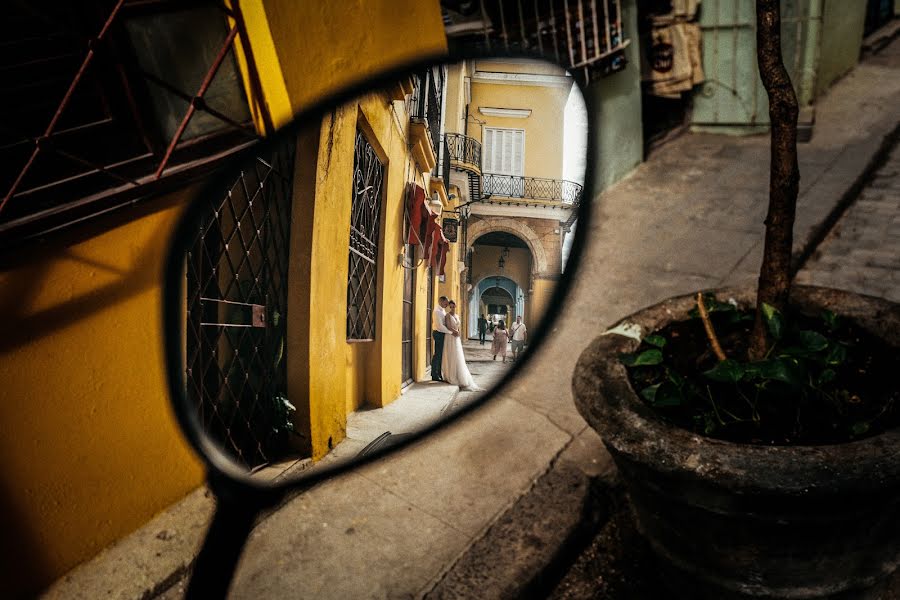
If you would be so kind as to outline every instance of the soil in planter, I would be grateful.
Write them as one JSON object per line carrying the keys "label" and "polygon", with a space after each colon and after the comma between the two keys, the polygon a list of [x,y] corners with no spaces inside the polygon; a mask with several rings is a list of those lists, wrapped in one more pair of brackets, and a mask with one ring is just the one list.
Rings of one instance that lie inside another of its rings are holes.
{"label": "soil in planter", "polygon": [[619,357],[627,365],[631,384],[644,401],[671,423],[705,436],[741,443],[784,445],[815,445],[841,443],[868,437],[900,425],[900,352],[853,323],[826,312],[822,317],[793,314],[783,321],[783,332],[764,361],[749,364],[746,357],[754,313],[737,311],[733,306],[707,299],[711,320],[729,361],[721,362],[712,353],[700,316],[671,324],[645,339],[635,353]]}

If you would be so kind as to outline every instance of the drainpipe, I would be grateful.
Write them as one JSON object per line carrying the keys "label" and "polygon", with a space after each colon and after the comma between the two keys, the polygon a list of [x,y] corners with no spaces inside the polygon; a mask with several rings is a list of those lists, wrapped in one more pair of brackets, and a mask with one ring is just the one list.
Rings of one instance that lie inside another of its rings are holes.
{"label": "drainpipe", "polygon": [[806,42],[803,51],[804,58],[801,81],[798,89],[801,107],[813,104],[821,51],[821,38],[825,0],[809,0],[809,9]]}
{"label": "drainpipe", "polygon": [[[797,52],[802,56],[802,60],[795,84],[800,111],[798,117],[798,142],[807,142],[811,139],[815,120],[815,92],[820,60],[823,17],[825,0],[809,0],[806,22],[806,34],[803,48],[798,48]],[[798,18],[798,31],[801,24]]]}

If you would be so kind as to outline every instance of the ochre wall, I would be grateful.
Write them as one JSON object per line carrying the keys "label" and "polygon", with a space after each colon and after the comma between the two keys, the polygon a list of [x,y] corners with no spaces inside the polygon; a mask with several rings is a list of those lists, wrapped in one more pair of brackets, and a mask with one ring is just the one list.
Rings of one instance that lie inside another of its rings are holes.
{"label": "ochre wall", "polygon": [[[0,260],[0,299],[6,309],[2,321],[0,371],[0,472],[2,476],[2,576],[4,595],[32,593],[138,526],[203,482],[200,465],[183,443],[169,408],[163,369],[160,294],[161,263],[170,231],[187,198],[183,193],[152,201],[153,210],[117,227],[98,220],[98,233],[79,228],[79,239],[56,235],[39,248],[34,245]],[[285,122],[294,111],[342,83],[361,79],[392,64],[446,49],[438,2],[413,0],[326,3],[250,0],[240,3],[252,35],[251,41],[274,122]],[[261,24],[267,24],[271,34],[259,33]],[[343,321],[336,333],[343,336]]]}
{"label": "ochre wall", "polygon": [[[564,117],[565,107],[571,87],[512,85],[472,81],[472,98],[468,114],[486,123],[481,127],[472,123],[469,128],[469,135],[483,142],[483,127],[500,127],[525,130],[525,157],[524,176],[562,179],[563,171]],[[514,118],[490,116],[479,113],[479,107],[532,109],[531,115],[526,118]],[[538,66],[540,71],[546,70],[542,63],[529,63],[529,70]],[[496,67],[504,66],[509,73],[514,65],[502,63]],[[484,63],[478,63],[479,70],[483,67]]]}
{"label": "ochre wall", "polygon": [[375,70],[399,65],[429,56],[447,53],[439,2],[435,0],[346,0],[338,2],[283,0],[263,0],[291,104],[295,111],[307,106],[324,92],[358,81]]}
{"label": "ochre wall", "polygon": [[[402,362],[401,346],[402,322],[401,316],[405,270],[398,257],[404,251],[403,220],[408,177],[427,187],[430,175],[421,176],[411,161],[407,143],[409,118],[401,101],[390,104],[380,90],[341,106],[323,121],[317,145],[314,194],[296,198],[296,209],[311,218],[309,237],[296,243],[305,247],[300,256],[310,256],[310,304],[300,306],[307,324],[297,327],[298,337],[289,331],[292,345],[307,345],[300,355],[305,363],[298,368],[309,374],[296,380],[301,387],[308,382],[308,390],[294,388],[290,393],[304,408],[298,412],[298,428],[309,427],[313,459],[319,459],[346,436],[346,416],[361,406],[382,407],[400,397]],[[376,331],[374,341],[346,341],[349,230],[353,189],[353,163],[357,128],[362,131],[385,167],[380,220],[381,224],[377,270],[377,296]],[[425,311],[427,282],[425,265],[421,261],[416,268],[413,359],[415,380],[425,376],[425,340],[428,325]],[[295,187],[300,190],[310,189],[308,180]],[[303,283],[297,283],[296,293],[303,294]],[[307,165],[297,172],[312,173]],[[416,263],[415,257],[407,257],[407,262]]]}
{"label": "ochre wall", "polygon": [[84,240],[28,249],[28,258],[18,264],[4,265],[0,274],[0,303],[4,308],[0,326],[0,472],[3,478],[0,572],[5,594],[31,593],[116,539],[139,526],[153,514],[179,499],[202,481],[201,466],[185,445],[170,410],[165,386],[162,347],[160,277],[168,235],[189,195],[184,192],[153,201],[157,211]]}
{"label": "ochre wall", "polygon": [[445,132],[466,134],[465,93],[465,83],[468,72],[467,63],[465,61],[448,66],[448,72],[445,105]]}

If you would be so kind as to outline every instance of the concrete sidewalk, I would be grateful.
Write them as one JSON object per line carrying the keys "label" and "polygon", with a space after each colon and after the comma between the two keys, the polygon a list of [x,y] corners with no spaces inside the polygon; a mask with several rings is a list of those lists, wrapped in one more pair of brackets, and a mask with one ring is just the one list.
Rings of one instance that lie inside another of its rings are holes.
{"label": "concrete sidewalk", "polygon": [[[257,525],[241,560],[231,594],[235,598],[323,597],[328,598],[408,598],[430,593],[436,597],[498,597],[495,578],[512,573],[495,565],[520,558],[502,547],[502,531],[528,530],[530,549],[549,547],[563,539],[558,528],[577,527],[583,503],[569,497],[586,494],[584,481],[609,475],[611,467],[599,439],[575,410],[570,391],[571,370],[582,348],[611,323],[640,308],[670,296],[723,285],[754,282],[761,255],[768,186],[768,137],[740,138],[687,134],[658,150],[630,176],[594,201],[595,214],[589,230],[590,241],[574,290],[554,328],[525,374],[484,408],[404,452],[322,484],[292,500]],[[836,210],[853,198],[877,159],[886,153],[885,137],[900,124],[900,43],[896,42],[859,66],[817,103],[817,120],[812,141],[800,146],[801,191],[796,228],[796,250],[810,252],[831,226]],[[50,590],[49,597],[119,598],[178,597],[179,579],[199,543],[212,501],[199,492],[140,531],[69,574]],[[474,588],[457,565],[473,563],[469,550],[479,544],[489,549],[475,566],[481,575]],[[563,466],[568,474],[542,492],[558,501],[549,506],[531,501],[535,491]],[[512,518],[519,513],[546,520],[543,527]]]}

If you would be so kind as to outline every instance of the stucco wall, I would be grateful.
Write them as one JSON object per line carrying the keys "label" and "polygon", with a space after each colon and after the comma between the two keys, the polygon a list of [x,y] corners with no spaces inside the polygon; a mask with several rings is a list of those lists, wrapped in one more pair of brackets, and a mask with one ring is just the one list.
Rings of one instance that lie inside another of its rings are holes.
{"label": "stucco wall", "polygon": [[163,368],[160,279],[166,240],[188,196],[187,192],[152,201],[158,210],[83,240],[66,243],[61,239],[41,249],[31,248],[23,255],[5,257],[0,277],[0,303],[5,308],[0,323],[0,471],[2,478],[0,578],[6,594],[30,593],[131,530],[200,484],[202,469],[184,443],[169,407]]}
{"label": "stucco wall", "polygon": [[833,82],[855,66],[859,58],[865,20],[866,0],[824,0],[821,43],[819,51],[819,64],[816,76],[815,93],[816,97],[825,91]]}
{"label": "stucco wall", "polygon": [[603,190],[621,179],[636,167],[643,159],[640,71],[638,50],[637,11],[635,0],[623,0],[623,27],[626,37],[633,41],[625,51],[628,63],[624,70],[594,82],[588,87],[585,95],[589,116],[593,119],[594,127],[587,144],[594,146],[593,164],[587,166],[594,169],[596,192]]}
{"label": "stucco wall", "polygon": [[[292,314],[289,332],[291,347],[298,346],[303,349],[290,359],[297,374],[289,394],[298,410],[296,425],[311,436],[311,456],[318,460],[345,437],[347,414],[363,406],[382,407],[399,398],[402,382],[402,318],[405,269],[399,261],[405,241],[402,229],[407,177],[423,184],[410,157],[407,142],[409,120],[402,102],[395,102],[392,110],[379,90],[339,107],[323,120],[316,145],[317,153],[307,152],[306,161],[314,161],[299,169],[294,214],[303,214],[310,220],[309,230],[304,229],[301,239],[291,239],[300,260],[309,260],[309,277],[290,282],[292,296],[302,296],[308,288],[309,300],[294,298],[301,312]],[[346,341],[348,252],[353,184],[354,149],[357,130],[362,131],[384,166],[380,221],[381,227],[377,268],[377,303],[375,340],[369,341]],[[413,347],[413,379],[422,379],[426,373],[425,340],[429,326],[426,311],[427,271],[419,248],[414,256],[407,256],[405,264],[415,264]],[[457,286],[459,276],[451,275],[445,285]],[[451,268],[456,257],[447,257]],[[430,175],[424,175],[426,189]],[[294,318],[302,320],[295,328]]]}
{"label": "stucco wall", "polygon": [[[472,82],[472,99],[469,110],[471,115],[486,123],[481,127],[470,125],[469,134],[484,145],[483,132],[484,127],[525,129],[524,176],[562,179],[564,120],[565,107],[571,87],[531,86]],[[531,109],[531,115],[525,118],[511,118],[485,115],[479,112],[480,107]]]}
{"label": "stucco wall", "polygon": [[439,3],[434,0],[423,1],[407,0],[347,0],[339,2],[298,2],[294,0],[263,0],[291,104],[295,111],[307,105],[325,90],[333,90],[359,80],[377,68],[381,69],[447,52]]}

